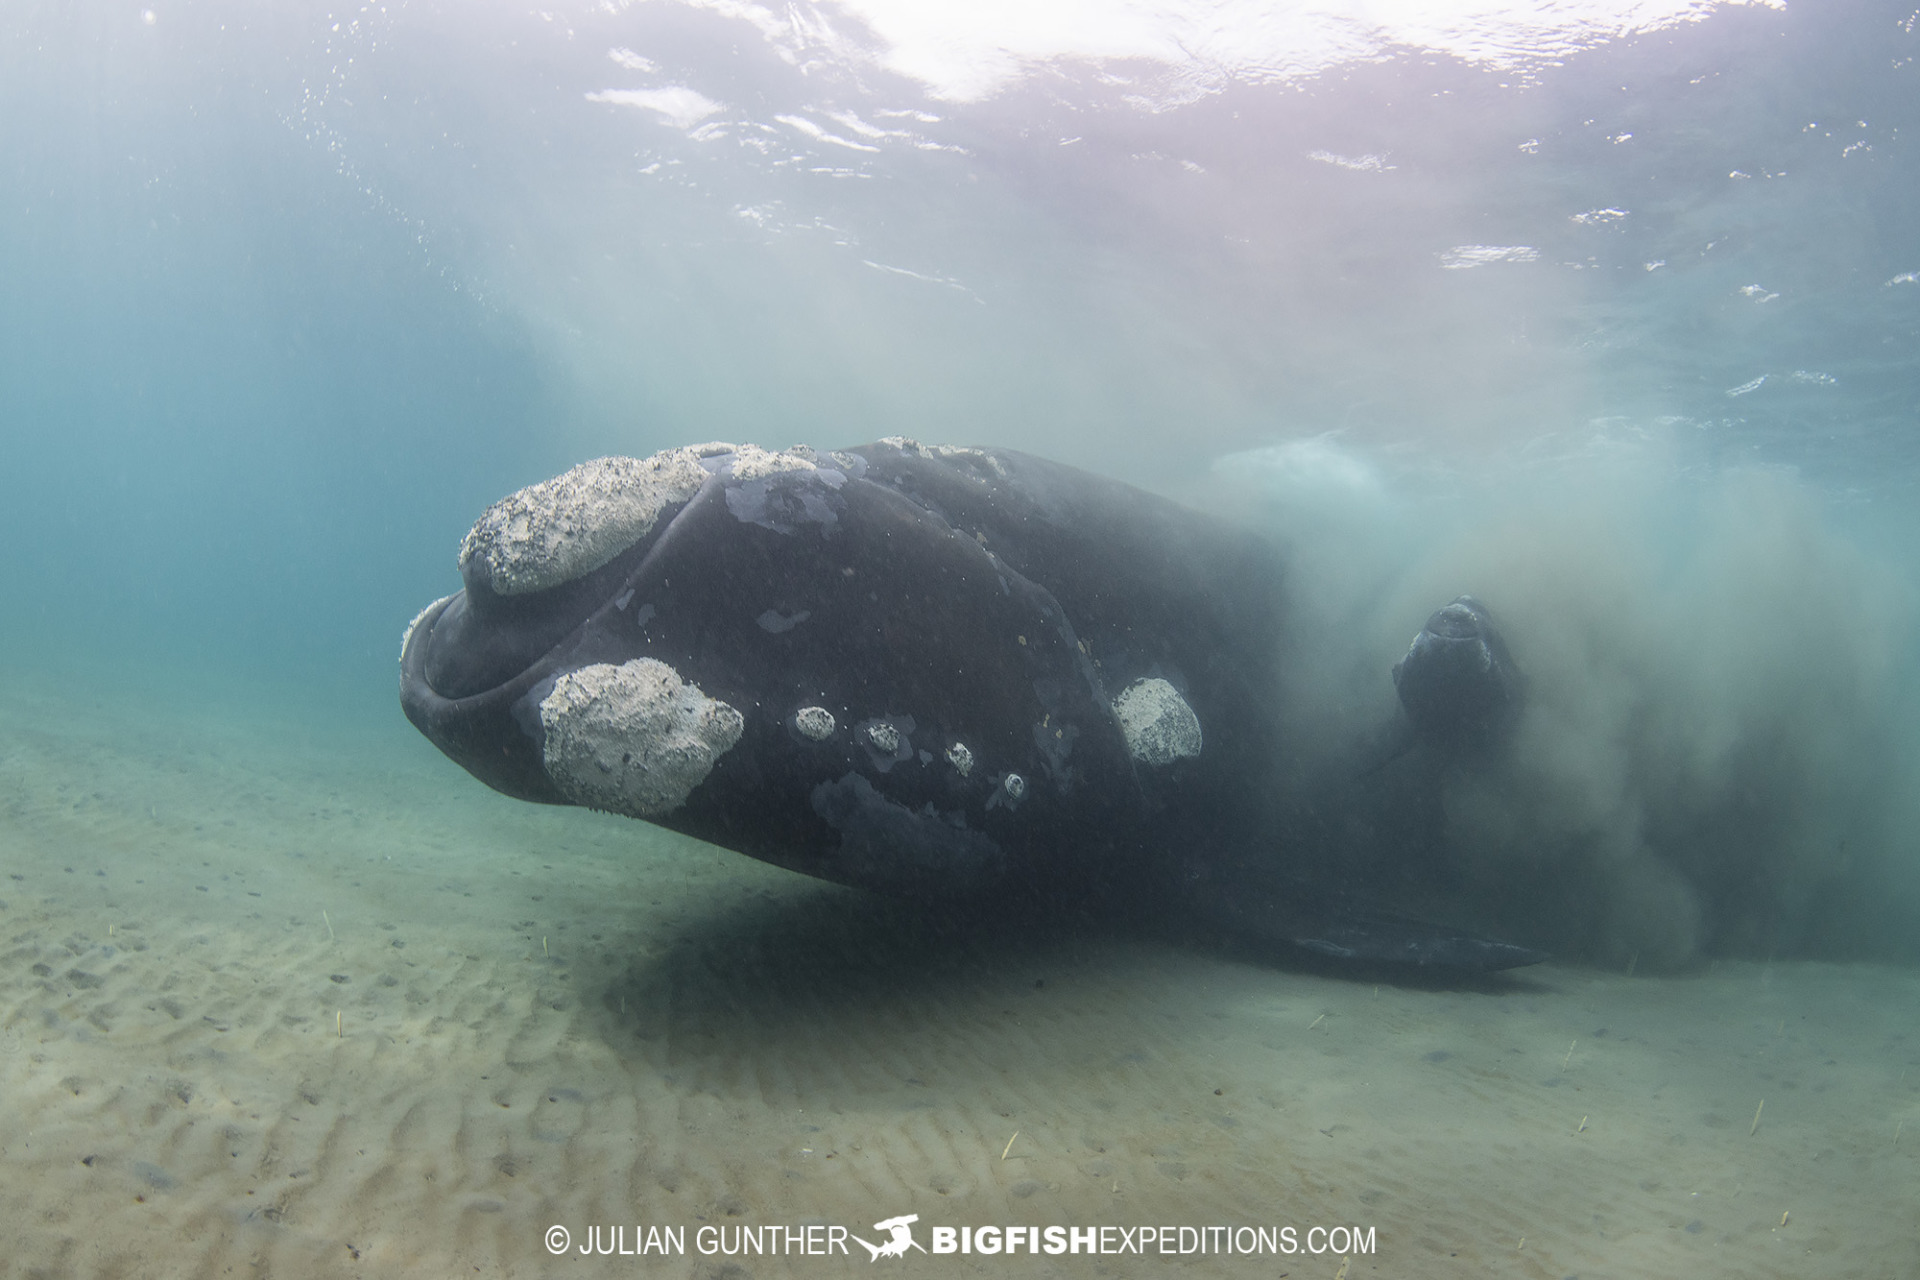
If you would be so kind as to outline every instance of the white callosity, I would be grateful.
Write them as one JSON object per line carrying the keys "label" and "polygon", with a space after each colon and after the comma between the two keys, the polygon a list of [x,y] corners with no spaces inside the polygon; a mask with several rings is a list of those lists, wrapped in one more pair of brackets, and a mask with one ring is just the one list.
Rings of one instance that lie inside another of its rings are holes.
{"label": "white callosity", "polygon": [[708,476],[699,459],[713,446],[668,450],[643,460],[627,457],[605,457],[581,464],[558,476],[520,490],[488,507],[463,540],[459,564],[463,576],[472,586],[477,575],[498,595],[517,595],[550,588],[592,572],[649,534],[665,507],[692,499]]}
{"label": "white callosity", "polygon": [[772,452],[751,444],[743,444],[729,447],[735,458],[729,466],[730,474],[738,480],[753,480],[784,472],[811,471],[818,469],[811,459],[812,450],[800,452],[801,446],[782,452]]}
{"label": "white callosity", "polygon": [[959,461],[971,464],[977,469],[984,468],[1003,480],[1007,477],[1007,469],[1000,459],[989,452],[973,447],[936,445],[932,447],[932,454],[945,461]]}
{"label": "white callosity", "polygon": [[1168,765],[1177,759],[1199,755],[1202,743],[1201,725],[1191,707],[1171,684],[1160,678],[1146,678],[1134,682],[1115,699],[1113,707],[1131,753],[1136,759],[1152,765]]}
{"label": "white callosity", "polygon": [[974,759],[972,752],[964,743],[955,742],[947,750],[945,754],[947,760],[962,778],[968,777],[973,767]]}
{"label": "white callosity", "polygon": [[873,747],[886,755],[891,755],[898,751],[900,740],[899,730],[893,725],[886,722],[878,722],[867,727],[866,736]]}
{"label": "white callosity", "polygon": [[804,736],[815,741],[823,741],[834,733],[836,726],[836,719],[827,709],[816,706],[810,706],[799,709],[795,714],[795,727]]}
{"label": "white callosity", "polygon": [[662,816],[679,807],[709,773],[716,759],[737,743],[745,727],[741,713],[726,703],[710,698],[666,663],[643,657],[619,665],[593,664],[561,676],[538,708],[545,733],[544,762],[547,774],[566,798],[581,805],[643,818]]}

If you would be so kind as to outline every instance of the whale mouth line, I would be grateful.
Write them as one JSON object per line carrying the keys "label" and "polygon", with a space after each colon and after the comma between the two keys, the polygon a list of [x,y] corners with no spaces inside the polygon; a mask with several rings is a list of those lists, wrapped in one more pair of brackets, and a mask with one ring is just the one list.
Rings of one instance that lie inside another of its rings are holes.
{"label": "whale mouth line", "polygon": [[427,674],[428,652],[432,645],[434,625],[455,605],[464,599],[465,590],[438,602],[421,616],[403,651],[402,660],[403,695],[440,707],[462,709],[477,707],[496,699],[505,691],[518,685],[539,682],[528,679],[560,646],[550,649],[532,664],[496,683],[467,692],[452,694],[440,691]]}

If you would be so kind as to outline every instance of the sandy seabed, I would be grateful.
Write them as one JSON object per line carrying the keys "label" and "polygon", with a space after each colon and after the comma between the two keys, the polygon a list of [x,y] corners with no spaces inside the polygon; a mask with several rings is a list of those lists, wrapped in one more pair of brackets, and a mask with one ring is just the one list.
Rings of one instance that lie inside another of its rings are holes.
{"label": "sandy seabed", "polygon": [[[403,721],[272,694],[210,696],[192,689],[103,696],[73,682],[14,672],[0,696],[0,1277],[802,1276],[921,1275],[1416,1277],[1915,1277],[1920,1269],[1920,972],[1889,967],[1724,962],[1675,978],[1543,965],[1495,982],[1451,984],[1389,973],[1343,975],[1192,940],[1018,918],[958,926],[622,819],[518,804],[492,794],[440,757]],[[921,1247],[943,1226],[1105,1228],[1108,1244],[1139,1244],[1141,1226],[1293,1229],[1293,1254],[1181,1253],[1177,1231],[1143,1254],[950,1253],[702,1254],[699,1244],[771,1224],[817,1243],[841,1227],[878,1245],[874,1222],[905,1213]],[[643,1249],[656,1227],[686,1251],[582,1256],[581,1244]],[[1371,1251],[1330,1250],[1314,1228],[1357,1228]]]}

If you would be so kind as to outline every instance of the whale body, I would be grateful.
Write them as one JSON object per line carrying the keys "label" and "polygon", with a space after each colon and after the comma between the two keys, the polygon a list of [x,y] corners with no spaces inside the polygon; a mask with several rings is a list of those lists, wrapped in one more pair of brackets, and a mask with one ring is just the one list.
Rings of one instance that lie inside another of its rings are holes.
{"label": "whale body", "polygon": [[[1490,970],[1535,961],[1538,952],[1380,913],[1347,891],[1331,895],[1296,878],[1273,774],[1287,733],[1276,671],[1284,567],[1272,545],[1239,527],[1109,479],[1015,451],[937,446],[897,437],[835,452],[714,444],[590,462],[493,504],[461,544],[462,590],[422,611],[402,642],[401,702],[411,722],[489,787],[529,801],[577,804],[643,819],[813,877],[930,900],[1120,887],[1324,954]],[[1422,689],[1420,730],[1484,711],[1470,686],[1453,713],[1444,691],[1461,680],[1460,640],[1475,619],[1440,615],[1394,674],[1401,690]]]}

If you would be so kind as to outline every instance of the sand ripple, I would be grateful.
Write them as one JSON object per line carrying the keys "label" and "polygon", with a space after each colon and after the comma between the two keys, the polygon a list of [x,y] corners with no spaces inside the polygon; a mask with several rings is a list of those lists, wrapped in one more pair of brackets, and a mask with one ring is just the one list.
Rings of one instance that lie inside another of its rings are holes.
{"label": "sand ripple", "polygon": [[[923,1223],[1372,1226],[1380,1252],[1353,1260],[1348,1276],[1920,1275],[1908,1207],[1920,1190],[1920,978],[1888,968],[1728,965],[1687,978],[1648,980],[1549,967],[1479,989],[1372,984],[1175,942],[1020,918],[960,923],[803,881],[630,822],[506,803],[455,773],[404,729],[283,732],[272,722],[166,704],[88,712],[41,691],[11,692],[0,740],[0,1186],[11,1238],[0,1276],[571,1276],[636,1260],[553,1258],[542,1243],[550,1225],[844,1223],[863,1233],[881,1216],[918,1212]],[[881,1264],[920,1274],[1160,1275],[1175,1259],[915,1256]],[[830,1275],[867,1258],[676,1258],[646,1264],[647,1275]],[[1335,1276],[1340,1257],[1187,1259],[1193,1274]]]}

